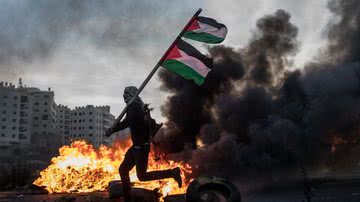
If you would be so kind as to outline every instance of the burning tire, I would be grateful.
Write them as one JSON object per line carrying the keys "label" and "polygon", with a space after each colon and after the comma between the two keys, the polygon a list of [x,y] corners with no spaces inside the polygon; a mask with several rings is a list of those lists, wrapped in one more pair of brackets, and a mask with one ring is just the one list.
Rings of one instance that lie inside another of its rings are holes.
{"label": "burning tire", "polygon": [[189,202],[241,202],[241,195],[239,191],[235,186],[235,185],[228,181],[223,179],[213,177],[213,178],[202,177],[192,181],[188,187],[186,195],[186,201]]}

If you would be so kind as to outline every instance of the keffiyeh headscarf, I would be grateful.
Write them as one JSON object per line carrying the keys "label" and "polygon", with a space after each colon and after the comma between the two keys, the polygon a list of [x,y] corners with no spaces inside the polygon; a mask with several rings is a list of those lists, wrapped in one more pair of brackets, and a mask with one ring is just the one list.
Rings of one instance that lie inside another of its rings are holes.
{"label": "keffiyeh headscarf", "polygon": [[[138,91],[137,87],[133,86],[129,86],[124,89],[124,93],[123,95],[125,103],[127,103],[127,105],[134,96],[135,96]],[[140,97],[138,96],[134,99],[133,103],[140,104],[143,108],[144,104]]]}

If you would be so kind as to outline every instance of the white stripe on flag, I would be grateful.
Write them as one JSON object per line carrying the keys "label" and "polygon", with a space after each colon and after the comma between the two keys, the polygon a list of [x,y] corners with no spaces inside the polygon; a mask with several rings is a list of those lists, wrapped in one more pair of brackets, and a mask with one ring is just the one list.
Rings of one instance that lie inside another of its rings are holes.
{"label": "white stripe on flag", "polygon": [[210,25],[203,23],[198,21],[200,28],[192,31],[199,33],[202,32],[204,32],[213,35],[220,38],[225,38],[225,37],[227,33],[227,28],[225,27],[223,27],[219,29]]}
{"label": "white stripe on flag", "polygon": [[206,77],[206,76],[210,70],[203,62],[198,59],[194,57],[192,57],[188,55],[184,52],[181,50],[179,50],[179,51],[182,56],[182,57],[177,58],[173,58],[176,60],[183,63],[188,66],[192,68],[195,71],[201,75],[201,76]]}

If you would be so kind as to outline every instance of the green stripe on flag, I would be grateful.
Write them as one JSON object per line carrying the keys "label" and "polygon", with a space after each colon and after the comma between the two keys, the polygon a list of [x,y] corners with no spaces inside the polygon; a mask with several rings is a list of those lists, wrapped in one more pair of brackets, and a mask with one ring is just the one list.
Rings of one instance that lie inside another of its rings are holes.
{"label": "green stripe on flag", "polygon": [[170,59],[171,60],[165,60],[162,64],[162,66],[175,73],[180,75],[186,79],[191,80],[192,80],[199,86],[203,84],[205,80],[201,75],[190,67],[179,61]]}
{"label": "green stripe on flag", "polygon": [[199,33],[199,32],[190,31],[186,31],[184,35],[183,36],[190,39],[202,42],[215,44],[220,43],[225,40],[223,39],[225,38],[220,38],[216,36],[203,32]]}

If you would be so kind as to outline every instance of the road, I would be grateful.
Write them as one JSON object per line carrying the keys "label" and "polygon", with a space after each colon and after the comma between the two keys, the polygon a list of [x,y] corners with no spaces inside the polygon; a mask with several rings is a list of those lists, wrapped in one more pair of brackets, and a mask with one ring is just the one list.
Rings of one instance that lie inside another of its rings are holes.
{"label": "road", "polygon": [[[312,202],[360,202],[360,179],[312,179],[311,183],[314,189],[314,196]],[[37,194],[33,195],[27,194],[22,194],[15,192],[0,192],[0,202],[71,202],[121,202],[121,200],[109,199],[107,192],[102,192],[83,194],[53,194],[49,195],[45,194]],[[260,190],[242,193],[242,202],[300,202],[305,201],[303,190],[303,186],[301,182],[287,183],[289,184],[276,185]],[[164,200],[167,202],[184,202],[184,196],[178,196],[174,197],[168,197]],[[138,195],[142,195],[141,193],[137,193]],[[145,201],[143,197],[143,199],[139,201]]]}

